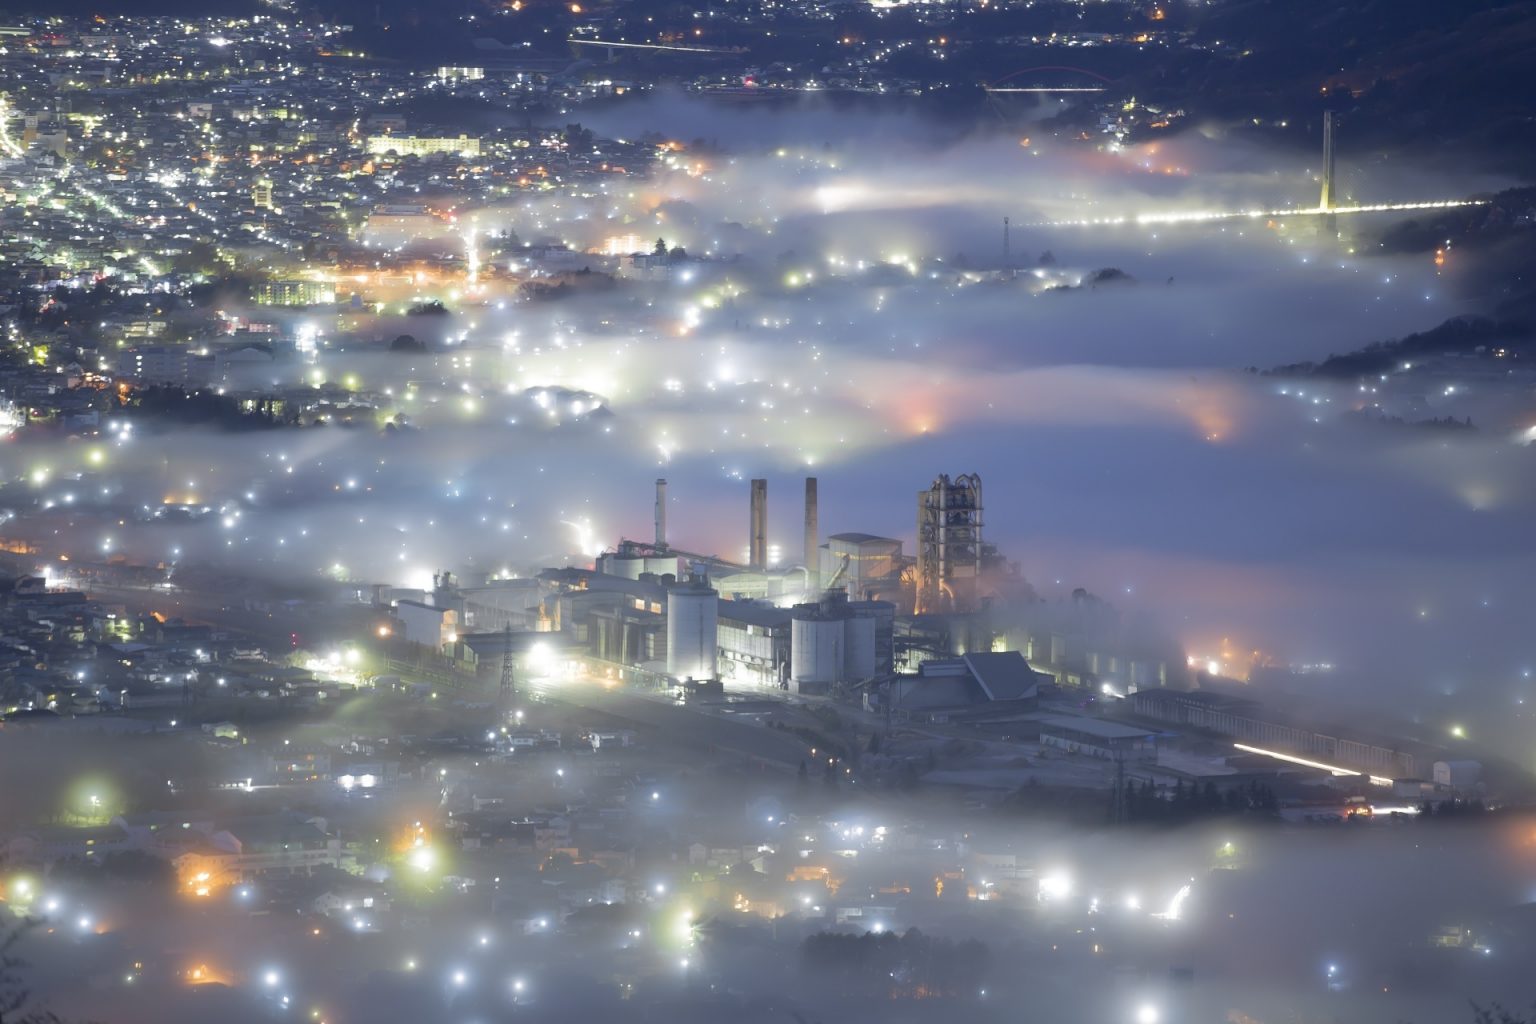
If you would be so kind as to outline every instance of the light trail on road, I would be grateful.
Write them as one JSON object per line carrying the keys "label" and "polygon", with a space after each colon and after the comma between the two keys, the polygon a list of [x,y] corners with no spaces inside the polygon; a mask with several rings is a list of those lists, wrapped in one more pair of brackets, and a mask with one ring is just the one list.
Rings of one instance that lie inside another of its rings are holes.
{"label": "light trail on road", "polygon": [[1365,777],[1373,785],[1390,787],[1393,780],[1380,776],[1371,775],[1362,771],[1342,767],[1304,758],[1287,753],[1240,743],[1233,743],[1234,748],[1244,752],[1264,756],[1299,765],[1327,771],[1337,777]]}
{"label": "light trail on road", "polygon": [[1401,203],[1361,204],[1348,206],[1277,209],[1222,210],[1168,212],[1149,212],[1113,217],[1076,219],[1040,222],[1024,225],[1037,228],[1084,227],[1138,225],[1172,225],[1190,223],[1204,223],[1228,220],[1326,216],[1388,212],[1453,209],[1488,205],[1488,200],[1466,199],[1451,199]]}

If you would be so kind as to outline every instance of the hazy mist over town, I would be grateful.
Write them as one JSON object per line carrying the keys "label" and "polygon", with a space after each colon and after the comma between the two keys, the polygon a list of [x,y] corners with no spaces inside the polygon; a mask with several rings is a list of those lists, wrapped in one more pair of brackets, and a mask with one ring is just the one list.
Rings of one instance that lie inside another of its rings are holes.
{"label": "hazy mist over town", "polygon": [[1527,966],[1536,950],[1536,619],[1536,156],[1528,82],[1536,3],[1193,0],[596,0],[262,0],[195,7],[172,0],[71,1],[0,13],[0,1020],[76,1022],[642,1021],[1526,1024],[1536,997]]}

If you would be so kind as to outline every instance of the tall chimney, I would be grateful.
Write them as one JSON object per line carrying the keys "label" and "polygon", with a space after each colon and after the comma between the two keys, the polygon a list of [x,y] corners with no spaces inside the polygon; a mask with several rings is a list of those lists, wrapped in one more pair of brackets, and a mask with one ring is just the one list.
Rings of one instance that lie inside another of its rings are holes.
{"label": "tall chimney", "polygon": [[758,571],[764,571],[767,565],[766,518],[767,483],[766,479],[753,479],[751,483],[749,568]]}
{"label": "tall chimney", "polygon": [[804,555],[807,574],[807,590],[814,595],[820,590],[817,478],[807,477],[805,483],[804,536],[805,551]]}
{"label": "tall chimney", "polygon": [[654,522],[655,536],[654,543],[657,548],[665,548],[667,543],[666,536],[666,495],[667,481],[663,478],[657,478],[656,483],[656,489]]}

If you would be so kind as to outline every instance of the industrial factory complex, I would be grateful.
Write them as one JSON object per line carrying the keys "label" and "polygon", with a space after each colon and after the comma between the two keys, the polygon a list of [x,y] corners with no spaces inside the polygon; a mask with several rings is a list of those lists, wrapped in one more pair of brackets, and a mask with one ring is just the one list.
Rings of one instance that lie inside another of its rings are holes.
{"label": "industrial factory complex", "polygon": [[833,704],[886,726],[930,724],[1034,738],[1041,747],[1133,766],[1152,780],[1227,783],[1278,770],[1397,790],[1402,797],[1436,793],[1434,767],[1445,754],[1410,742],[1302,725],[1192,668],[1173,642],[1147,626],[1127,624],[1112,606],[1080,589],[1061,602],[1043,599],[983,534],[982,484],[978,474],[940,475],[916,496],[915,555],[899,539],[862,533],[820,535],[817,480],[804,479],[804,557],[780,565],[770,560],[767,533],[768,480],[750,480],[745,564],[675,545],[667,531],[668,482],[656,480],[654,537],[645,541],[622,539],[587,566],[548,567],[530,578],[466,580],[441,572],[428,592],[375,586],[370,597],[406,642],[434,647],[446,661],[513,688],[518,678],[582,674],[620,684],[712,701],[769,697]]}
{"label": "industrial factory complex", "polygon": [[[549,568],[533,579],[484,580],[471,586],[444,572],[431,592],[375,587],[374,600],[390,606],[407,640],[448,649],[458,645],[483,658],[510,643],[520,651],[532,635],[607,672],[731,690],[769,688],[799,695],[844,698],[877,707],[898,691],[891,684],[902,677],[906,706],[939,707],[920,684],[925,666],[971,655],[1010,652],[1041,678],[1059,686],[1122,692],[1166,683],[1177,656],[1119,628],[1114,611],[1080,591],[1066,608],[1040,601],[1020,575],[982,536],[981,480],[974,474],[939,477],[917,497],[919,552],[907,555],[902,540],[861,533],[818,534],[817,479],[805,479],[805,547],[801,561],[771,566],[766,531],[768,480],[751,480],[746,564],[674,546],[667,534],[667,482],[656,481],[655,536],[649,541],[622,540],[596,558],[593,567]],[[1021,699],[1018,688],[957,690],[934,684],[958,703]]]}

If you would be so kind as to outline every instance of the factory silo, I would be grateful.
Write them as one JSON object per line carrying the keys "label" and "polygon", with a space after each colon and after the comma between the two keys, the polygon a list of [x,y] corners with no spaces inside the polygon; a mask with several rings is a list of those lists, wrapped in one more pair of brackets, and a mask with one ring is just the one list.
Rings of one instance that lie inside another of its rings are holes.
{"label": "factory silo", "polygon": [[643,553],[628,545],[622,543],[618,551],[604,552],[597,558],[596,565],[598,571],[632,580],[638,580],[642,573],[646,571],[646,559]]}
{"label": "factory silo", "polygon": [[845,679],[847,657],[847,625],[851,615],[845,591],[829,590],[824,593],[819,601],[794,606],[791,623],[791,688],[797,692],[824,692]]}
{"label": "factory silo", "polygon": [[623,539],[615,551],[605,552],[597,558],[598,571],[637,581],[644,574],[648,573],[660,576],[668,574],[678,575],[679,557],[667,550]]}
{"label": "factory silo", "polygon": [[841,678],[845,654],[845,638],[843,621],[839,619],[827,619],[814,612],[801,613],[798,608],[792,619],[791,656],[791,689],[795,692],[817,693],[826,691]]}
{"label": "factory silo", "polygon": [[718,593],[701,573],[691,573],[688,579],[669,587],[667,598],[667,674],[675,679],[709,680],[716,678],[716,667],[718,631]]}
{"label": "factory silo", "polygon": [[846,682],[857,683],[874,678],[877,673],[877,650],[876,637],[877,619],[872,615],[859,615],[855,614],[845,620],[845,653],[843,677]]}

